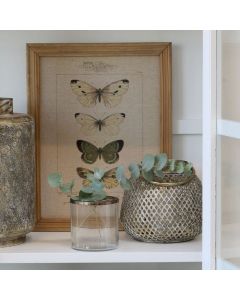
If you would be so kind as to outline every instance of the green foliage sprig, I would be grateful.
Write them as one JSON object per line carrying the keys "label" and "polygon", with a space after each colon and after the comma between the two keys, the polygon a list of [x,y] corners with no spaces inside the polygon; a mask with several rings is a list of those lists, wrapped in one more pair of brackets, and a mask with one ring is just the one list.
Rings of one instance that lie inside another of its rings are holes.
{"label": "green foliage sprig", "polygon": [[175,159],[168,159],[167,154],[162,153],[157,155],[146,154],[140,164],[135,163],[131,163],[128,168],[130,174],[130,178],[126,178],[124,167],[120,165],[117,169],[116,176],[119,183],[124,190],[130,190],[132,185],[131,184],[132,181],[137,180],[141,175],[146,181],[150,182],[153,181],[155,177],[160,178],[160,179],[164,177],[164,174],[169,174],[173,173],[182,174],[189,176],[193,173],[192,164],[187,162],[174,160]]}
{"label": "green foliage sprig", "polygon": [[[193,171],[192,164],[187,162],[169,159],[165,153],[163,153],[156,155],[146,154],[140,164],[132,163],[128,166],[128,170],[131,176],[126,178],[124,166],[121,165],[117,167],[116,172],[116,178],[120,186],[125,190],[130,190],[132,187],[132,181],[136,180],[141,176],[146,180],[150,182],[154,180],[155,177],[159,178],[163,178],[165,173],[166,174],[172,173],[183,174],[190,176]],[[73,180],[64,184],[62,175],[58,173],[53,173],[48,176],[48,182],[51,187],[57,189],[73,199],[79,201],[97,201],[105,199],[107,195],[102,181],[105,171],[99,168],[95,168],[93,173],[88,173],[87,178],[90,183],[88,186],[82,186],[78,194],[73,192],[74,182]]]}
{"label": "green foliage sprig", "polygon": [[105,172],[99,168],[95,168],[97,169],[94,169],[94,173],[89,173],[86,178],[90,181],[90,185],[86,187],[82,186],[78,194],[74,193],[73,190],[74,185],[74,181],[72,181],[68,183],[63,183],[63,179],[61,174],[57,173],[53,173],[48,176],[48,182],[51,187],[57,189],[61,192],[65,193],[66,194],[74,200],[86,202],[93,201],[97,201],[105,199],[107,195],[104,189],[104,185],[101,181],[102,177],[103,177]]}

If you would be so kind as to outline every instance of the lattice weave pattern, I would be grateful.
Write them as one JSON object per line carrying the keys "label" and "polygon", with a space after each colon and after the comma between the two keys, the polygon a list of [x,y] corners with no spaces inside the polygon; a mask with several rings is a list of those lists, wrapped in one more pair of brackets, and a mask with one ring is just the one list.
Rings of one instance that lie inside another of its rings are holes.
{"label": "lattice weave pattern", "polygon": [[187,241],[193,239],[201,233],[202,221],[202,186],[200,181],[196,175],[193,175],[191,180],[187,183],[180,185],[179,176],[173,175],[171,181],[179,182],[179,185],[167,187],[145,181],[142,177],[133,183],[133,189],[124,193],[123,201],[121,211],[121,219],[125,231],[136,239],[147,242],[157,242],[166,243]]}

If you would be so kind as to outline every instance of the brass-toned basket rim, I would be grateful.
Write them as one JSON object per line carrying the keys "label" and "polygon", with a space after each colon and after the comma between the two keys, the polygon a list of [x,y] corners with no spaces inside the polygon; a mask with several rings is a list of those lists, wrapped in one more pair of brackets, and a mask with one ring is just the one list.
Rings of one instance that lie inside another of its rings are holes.
{"label": "brass-toned basket rim", "polygon": [[[194,178],[195,174],[195,170],[196,169],[192,168],[192,174],[183,180],[182,181],[172,182],[165,182],[153,181],[155,180],[151,181],[150,182],[150,183],[156,185],[166,187],[172,187],[177,186],[184,185],[188,183]],[[165,175],[170,175],[181,176],[185,174],[171,173],[165,173]]]}
{"label": "brass-toned basket rim", "polygon": [[83,201],[75,200],[71,198],[70,197],[70,202],[71,204],[86,205],[92,205],[97,206],[102,205],[115,204],[119,202],[119,199],[116,197],[110,196],[106,196],[106,198],[102,200],[94,201]]}

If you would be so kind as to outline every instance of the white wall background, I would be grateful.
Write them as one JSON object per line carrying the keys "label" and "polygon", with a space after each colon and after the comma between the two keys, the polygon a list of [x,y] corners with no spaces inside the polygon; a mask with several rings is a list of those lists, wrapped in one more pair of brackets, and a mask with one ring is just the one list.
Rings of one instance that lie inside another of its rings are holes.
{"label": "white wall background", "polygon": [[0,96],[14,97],[14,108],[15,112],[26,112],[27,108],[26,56],[26,43],[57,43],[112,42],[172,42],[173,46],[173,132],[173,156],[177,159],[184,159],[193,162],[198,174],[201,176],[202,151],[201,138],[202,96],[202,31],[0,31]]}

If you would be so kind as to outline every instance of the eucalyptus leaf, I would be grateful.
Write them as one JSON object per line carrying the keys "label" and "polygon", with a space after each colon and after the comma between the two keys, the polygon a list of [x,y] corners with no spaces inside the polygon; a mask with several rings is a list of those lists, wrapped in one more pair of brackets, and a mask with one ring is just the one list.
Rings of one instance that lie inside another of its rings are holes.
{"label": "eucalyptus leaf", "polygon": [[76,201],[87,202],[104,200],[102,199],[106,198],[106,193],[104,192],[101,193],[90,193],[92,194],[85,193],[86,195],[81,194],[83,195],[81,197],[79,196],[72,196],[71,198]]}
{"label": "eucalyptus leaf", "polygon": [[168,158],[166,153],[162,153],[160,154],[155,156],[155,166],[156,170],[160,171],[161,170],[165,167],[168,161]]}
{"label": "eucalyptus leaf", "polygon": [[97,192],[103,190],[104,186],[104,184],[98,180],[94,180],[91,185],[90,187],[93,189],[93,192]]}
{"label": "eucalyptus leaf", "polygon": [[98,193],[93,193],[89,199],[91,200],[89,201],[99,201],[105,199],[107,195],[106,192],[103,191]]}
{"label": "eucalyptus leaf", "polygon": [[154,168],[154,173],[157,177],[162,178],[164,177],[164,174],[162,170],[158,170]]}
{"label": "eucalyptus leaf", "polygon": [[91,192],[92,193],[88,192],[85,192],[81,189],[79,193],[79,199],[81,200],[82,199],[86,199],[90,197],[93,193]]}
{"label": "eucalyptus leaf", "polygon": [[91,181],[95,180],[95,178],[94,174],[90,173],[87,174],[87,178],[90,182]]}
{"label": "eucalyptus leaf", "polygon": [[172,159],[170,160],[169,161],[169,168],[170,172],[174,172],[175,168],[176,161]]}
{"label": "eucalyptus leaf", "polygon": [[139,178],[140,174],[140,170],[138,164],[134,163],[131,163],[128,168],[131,173],[131,178],[135,180]]}
{"label": "eucalyptus leaf", "polygon": [[150,171],[153,167],[154,166],[155,158],[154,156],[150,154],[146,154],[143,159],[142,164],[142,169],[146,172]]}
{"label": "eucalyptus leaf", "polygon": [[193,168],[192,163],[187,163],[184,167],[184,173],[189,176],[190,175],[192,174],[192,166]]}
{"label": "eucalyptus leaf", "polygon": [[182,174],[184,171],[184,163],[185,162],[181,161],[179,162],[178,162],[176,167],[176,171],[178,174]]}
{"label": "eucalyptus leaf", "polygon": [[117,167],[116,174],[116,178],[119,182],[124,178],[126,178],[124,172],[124,167],[125,166],[121,165]]}
{"label": "eucalyptus leaf", "polygon": [[93,202],[102,200],[106,198],[106,193],[104,192],[100,193],[94,193],[85,198],[81,198],[80,201],[87,202]]}
{"label": "eucalyptus leaf", "polygon": [[94,178],[98,180],[101,180],[104,175],[105,171],[98,168],[94,169]]}
{"label": "eucalyptus leaf", "polygon": [[59,188],[61,192],[68,194],[70,194],[72,191],[72,189],[74,185],[74,181],[71,181],[71,182],[64,184],[60,184]]}
{"label": "eucalyptus leaf", "polygon": [[144,170],[142,170],[142,174],[145,180],[150,181],[148,182],[153,181],[154,177],[154,174],[152,170],[151,170],[147,172]]}
{"label": "eucalyptus leaf", "polygon": [[122,179],[120,182],[120,186],[125,190],[131,190],[132,188],[131,182],[126,178]]}
{"label": "eucalyptus leaf", "polygon": [[49,175],[48,178],[48,183],[52,188],[56,188],[59,187],[62,181],[62,175],[58,173],[53,173]]}
{"label": "eucalyptus leaf", "polygon": [[80,200],[79,196],[71,196],[71,200],[72,199],[75,201],[80,201]]}
{"label": "eucalyptus leaf", "polygon": [[87,187],[82,187],[81,190],[83,193],[88,194],[92,194],[94,192],[92,187],[90,186],[85,186]]}

